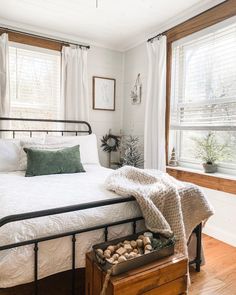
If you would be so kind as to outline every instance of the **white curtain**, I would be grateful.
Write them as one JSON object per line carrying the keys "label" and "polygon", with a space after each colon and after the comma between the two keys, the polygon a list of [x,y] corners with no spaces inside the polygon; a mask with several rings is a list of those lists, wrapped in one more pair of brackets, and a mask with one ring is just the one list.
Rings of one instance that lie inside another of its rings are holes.
{"label": "white curtain", "polygon": [[88,88],[88,83],[87,60],[87,49],[82,47],[74,46],[64,46],[62,50],[62,110],[64,119],[78,120],[82,120],[89,121],[89,111]]}
{"label": "white curtain", "polygon": [[165,121],[166,99],[166,35],[153,40],[153,42],[147,42],[148,60],[147,94],[147,97],[145,119],[145,128],[144,151],[144,167],[150,169],[157,169],[162,171],[166,170],[165,144]]}
{"label": "white curtain", "polygon": [[[9,117],[10,113],[10,98],[9,93],[10,91],[9,86],[10,88],[9,79],[9,54],[8,39],[8,35],[5,33],[0,36],[0,117]],[[4,126],[7,125],[5,121]]]}

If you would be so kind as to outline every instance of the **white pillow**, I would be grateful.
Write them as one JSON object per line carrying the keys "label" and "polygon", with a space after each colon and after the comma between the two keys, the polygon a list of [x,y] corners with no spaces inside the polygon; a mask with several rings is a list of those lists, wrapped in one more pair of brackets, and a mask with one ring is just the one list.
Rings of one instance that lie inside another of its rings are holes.
{"label": "white pillow", "polygon": [[20,140],[16,139],[0,139],[0,171],[3,172],[10,172],[19,170],[19,166],[20,148]]}
{"label": "white pillow", "polygon": [[33,148],[40,144],[43,144],[45,140],[46,139],[42,138],[33,137],[31,138],[25,139],[21,139],[20,142],[20,148],[19,165],[19,170],[25,171],[27,166],[27,156],[23,148]]}
{"label": "white pillow", "polygon": [[70,147],[71,147],[78,145],[73,143],[73,142],[65,142],[61,143],[48,143],[50,144],[42,143],[36,143],[32,145],[33,144],[26,144],[23,146],[23,150],[25,148],[30,148],[36,150],[44,150],[55,151]]}
{"label": "white pillow", "polygon": [[97,143],[97,139],[95,134],[89,134],[91,135],[79,136],[53,136],[47,135],[45,138],[45,144],[68,144],[71,146],[76,145],[80,145],[80,150],[81,160],[82,164],[98,164],[100,165],[99,161]]}

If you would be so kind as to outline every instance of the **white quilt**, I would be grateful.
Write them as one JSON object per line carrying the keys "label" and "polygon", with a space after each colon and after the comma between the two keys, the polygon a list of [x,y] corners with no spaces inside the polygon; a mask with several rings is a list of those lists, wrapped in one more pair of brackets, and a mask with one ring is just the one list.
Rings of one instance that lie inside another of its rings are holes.
{"label": "white quilt", "polygon": [[[113,171],[96,165],[84,165],[86,173],[69,174],[32,177],[24,177],[24,172],[0,173],[0,218],[13,214],[21,213],[77,204],[119,197],[115,193],[107,191],[104,186],[104,180]],[[8,224],[0,228],[0,245],[2,245],[57,233],[96,225],[123,219],[142,215],[136,202],[130,202],[104,207],[34,219]],[[0,251],[0,288],[5,288],[33,281],[33,245]],[[55,273],[71,269],[71,237],[44,242],[39,244],[39,279]],[[85,253],[90,250],[92,245],[103,241],[104,237],[102,230],[81,234],[77,236],[76,247],[76,267],[85,267]],[[109,238],[129,234],[131,230],[131,225],[113,226],[109,231]]]}

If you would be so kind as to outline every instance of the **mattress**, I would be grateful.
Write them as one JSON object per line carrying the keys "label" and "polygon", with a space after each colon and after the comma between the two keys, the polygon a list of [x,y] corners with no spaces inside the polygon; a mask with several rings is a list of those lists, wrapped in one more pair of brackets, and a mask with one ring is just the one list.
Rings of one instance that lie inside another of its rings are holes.
{"label": "mattress", "polygon": [[[105,168],[98,165],[84,165],[86,173],[55,175],[32,177],[24,177],[24,172],[0,173],[0,218],[10,215],[84,203],[114,198],[119,197],[115,193],[108,191],[104,188],[104,180],[113,170]],[[112,222],[128,218],[136,217],[142,215],[136,201],[114,205],[40,218],[11,223],[0,228],[0,245],[8,244],[68,231],[80,229],[100,224]],[[4,288],[26,283],[33,281],[34,277],[34,253],[33,249],[34,245],[29,245],[8,250],[0,251],[0,288]],[[71,269],[72,260],[71,251],[71,236],[58,239],[39,243],[39,279],[53,274]],[[92,232],[80,234],[76,236],[76,268],[85,267],[85,253],[91,250],[92,245],[104,241],[104,234],[103,230],[97,230]],[[109,239],[115,238],[119,236],[130,234],[133,226],[129,225],[121,225],[109,228]]]}

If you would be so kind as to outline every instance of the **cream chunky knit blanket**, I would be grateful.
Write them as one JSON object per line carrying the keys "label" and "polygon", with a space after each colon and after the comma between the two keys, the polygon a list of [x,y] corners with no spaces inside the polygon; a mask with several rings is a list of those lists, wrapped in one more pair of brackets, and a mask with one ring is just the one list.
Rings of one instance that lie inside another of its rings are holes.
{"label": "cream chunky knit blanket", "polygon": [[195,185],[178,181],[174,178],[157,170],[146,170],[125,166],[113,172],[106,180],[105,185],[108,190],[111,190],[122,196],[126,197],[131,195],[135,197],[141,209],[145,222],[147,228],[151,231],[161,233],[168,237],[174,233],[176,240],[176,249],[182,252],[187,256],[187,242],[194,228],[201,222],[206,220],[213,214],[213,210],[202,191]]}

